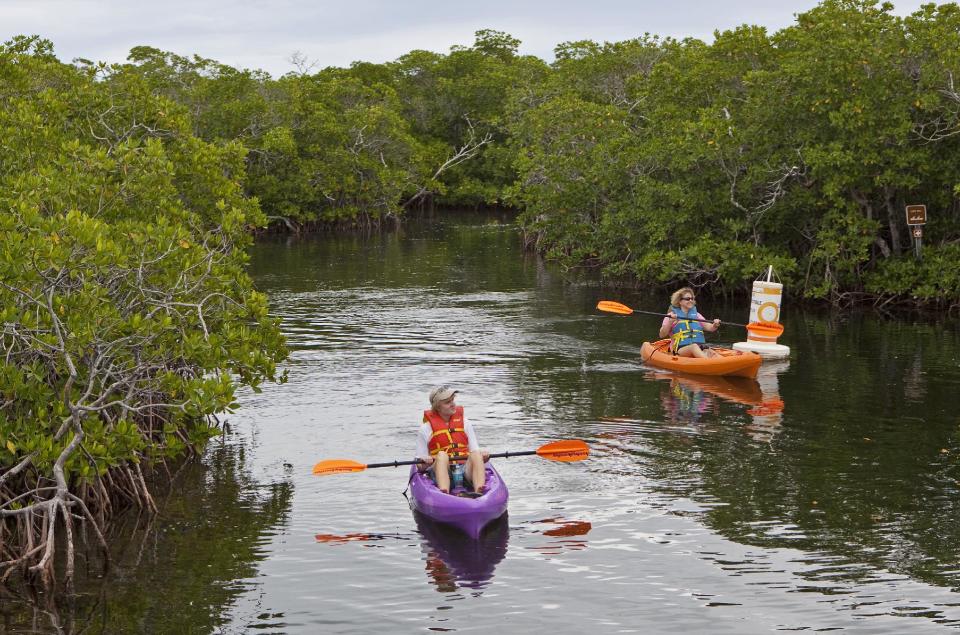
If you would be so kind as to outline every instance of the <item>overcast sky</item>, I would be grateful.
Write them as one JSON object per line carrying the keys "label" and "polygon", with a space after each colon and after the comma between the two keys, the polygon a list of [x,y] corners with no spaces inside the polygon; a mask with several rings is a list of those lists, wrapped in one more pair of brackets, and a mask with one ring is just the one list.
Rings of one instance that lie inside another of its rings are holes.
{"label": "overcast sky", "polygon": [[[504,31],[521,40],[520,52],[552,61],[554,45],[570,40],[619,41],[649,33],[680,38],[691,36],[711,41],[714,29],[725,30],[744,23],[764,25],[771,33],[792,23],[796,14],[816,6],[816,0],[539,0],[478,0],[471,2],[444,0],[200,0],[0,0],[0,41],[18,34],[37,34],[53,41],[60,60],[69,61],[78,57],[110,62],[123,62],[132,46],[147,45],[182,55],[200,55],[235,67],[264,69],[276,77],[293,69],[290,57],[297,50],[320,67],[345,66],[356,60],[381,63],[418,48],[447,53],[453,44],[471,45],[476,31],[485,28]],[[923,3],[919,0],[893,0],[899,15],[911,14]]]}

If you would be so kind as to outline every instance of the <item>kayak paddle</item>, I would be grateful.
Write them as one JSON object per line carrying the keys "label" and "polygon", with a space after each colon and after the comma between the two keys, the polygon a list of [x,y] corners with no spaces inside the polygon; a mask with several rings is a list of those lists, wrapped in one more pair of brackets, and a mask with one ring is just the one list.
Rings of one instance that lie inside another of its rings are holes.
{"label": "kayak paddle", "polygon": [[[782,334],[784,329],[781,324],[773,322],[753,322],[749,324],[745,324],[733,322],[722,321],[721,324],[726,324],[743,327],[757,335],[775,338]],[[597,309],[602,311],[624,315],[630,315],[634,313],[657,316],[663,318],[667,314],[648,311],[636,310],[618,302],[602,300],[597,304]],[[691,319],[690,321],[695,321],[712,324],[712,320]]]}
{"label": "kayak paddle", "polygon": [[[589,447],[585,442],[578,440],[561,440],[542,445],[536,450],[491,454],[489,458],[507,458],[516,456],[537,455],[552,461],[567,462],[579,461],[587,458],[589,454]],[[335,474],[359,472],[372,468],[389,467],[420,464],[422,460],[397,461],[368,464],[362,464],[354,461],[343,459],[334,459],[319,462],[313,468],[313,474],[322,476]]]}

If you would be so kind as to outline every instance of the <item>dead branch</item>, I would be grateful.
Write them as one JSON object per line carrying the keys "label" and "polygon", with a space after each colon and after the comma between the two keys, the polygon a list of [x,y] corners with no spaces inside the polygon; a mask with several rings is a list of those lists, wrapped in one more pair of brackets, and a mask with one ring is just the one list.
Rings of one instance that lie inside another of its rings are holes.
{"label": "dead branch", "polygon": [[[436,182],[440,175],[447,170],[476,156],[484,145],[492,143],[493,139],[492,134],[488,132],[481,138],[477,138],[476,131],[470,119],[465,116],[468,126],[468,137],[465,143],[459,148],[438,167],[428,182]],[[409,207],[431,191],[429,185],[425,184],[409,199],[402,206]]]}

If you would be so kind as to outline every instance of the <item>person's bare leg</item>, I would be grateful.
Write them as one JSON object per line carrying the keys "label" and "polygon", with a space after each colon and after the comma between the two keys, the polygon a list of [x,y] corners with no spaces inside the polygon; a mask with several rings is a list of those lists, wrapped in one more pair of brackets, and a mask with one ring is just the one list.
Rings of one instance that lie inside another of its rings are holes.
{"label": "person's bare leg", "polygon": [[449,468],[450,464],[448,455],[445,451],[441,451],[435,456],[434,469],[434,474],[437,485],[440,490],[446,493],[450,493],[450,483]]}
{"label": "person's bare leg", "polygon": [[704,358],[709,356],[698,344],[694,343],[683,347],[678,351],[678,355],[683,357]]}
{"label": "person's bare leg", "polygon": [[485,486],[485,468],[482,455],[479,451],[470,452],[465,468],[465,472],[470,475],[470,480],[475,491],[481,492]]}

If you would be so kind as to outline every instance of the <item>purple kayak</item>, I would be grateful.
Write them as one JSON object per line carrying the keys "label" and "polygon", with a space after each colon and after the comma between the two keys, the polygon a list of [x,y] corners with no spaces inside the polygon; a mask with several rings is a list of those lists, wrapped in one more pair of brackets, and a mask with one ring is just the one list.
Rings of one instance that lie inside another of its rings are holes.
{"label": "purple kayak", "polygon": [[508,488],[491,464],[486,464],[486,486],[484,494],[477,498],[462,497],[456,495],[466,490],[457,487],[451,494],[442,493],[428,475],[419,473],[416,466],[411,466],[410,485],[411,499],[410,506],[434,521],[455,526],[473,538],[478,538],[486,525],[503,515],[507,508]]}

